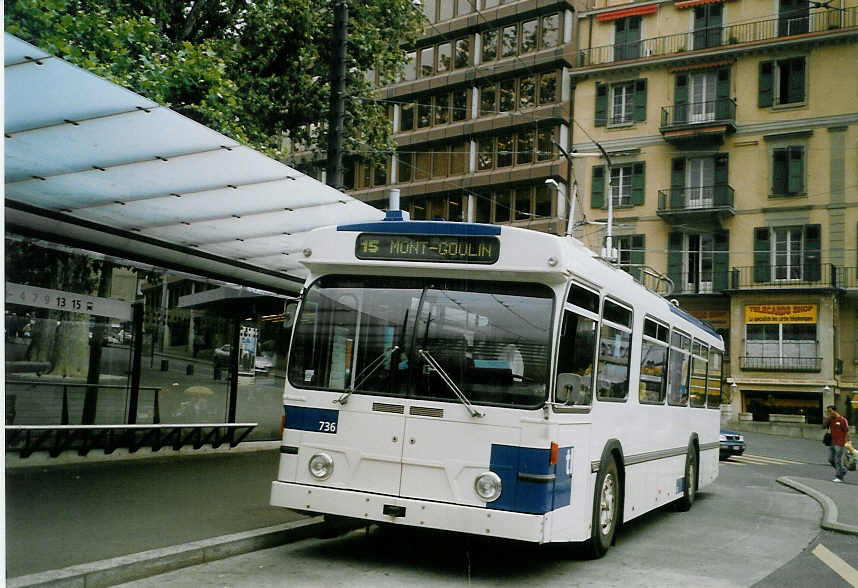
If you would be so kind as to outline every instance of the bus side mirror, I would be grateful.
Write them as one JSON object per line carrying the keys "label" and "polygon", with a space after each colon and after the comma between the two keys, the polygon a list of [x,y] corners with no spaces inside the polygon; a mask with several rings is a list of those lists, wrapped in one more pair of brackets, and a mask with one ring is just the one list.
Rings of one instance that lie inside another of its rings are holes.
{"label": "bus side mirror", "polygon": [[298,300],[288,300],[285,304],[283,314],[284,315],[283,324],[284,327],[289,328],[293,326],[297,312],[298,308]]}

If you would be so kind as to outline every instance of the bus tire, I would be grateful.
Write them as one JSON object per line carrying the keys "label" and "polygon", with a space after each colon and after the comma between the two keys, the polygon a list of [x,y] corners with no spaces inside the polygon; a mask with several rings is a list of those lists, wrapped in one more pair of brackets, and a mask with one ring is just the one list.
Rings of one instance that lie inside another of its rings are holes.
{"label": "bus tire", "polygon": [[686,512],[691,508],[696,498],[698,479],[698,464],[697,455],[693,447],[689,447],[686,457],[683,494],[676,504],[676,509],[681,512]]}
{"label": "bus tire", "polygon": [[587,554],[594,559],[603,557],[612,544],[617,527],[620,510],[620,502],[621,492],[617,465],[615,459],[612,457],[607,460],[605,467],[601,467],[597,476],[594,497],[591,537],[586,544]]}

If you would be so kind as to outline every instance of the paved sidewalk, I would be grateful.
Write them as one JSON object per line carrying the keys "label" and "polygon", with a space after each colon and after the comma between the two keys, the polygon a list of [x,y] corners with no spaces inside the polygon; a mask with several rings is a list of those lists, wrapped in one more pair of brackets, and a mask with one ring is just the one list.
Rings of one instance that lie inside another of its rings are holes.
{"label": "paved sidewalk", "polygon": [[823,509],[821,525],[825,529],[858,535],[858,476],[850,471],[843,483],[836,483],[832,481],[813,478],[793,476],[786,476],[778,478],[778,482],[808,495],[818,501]]}

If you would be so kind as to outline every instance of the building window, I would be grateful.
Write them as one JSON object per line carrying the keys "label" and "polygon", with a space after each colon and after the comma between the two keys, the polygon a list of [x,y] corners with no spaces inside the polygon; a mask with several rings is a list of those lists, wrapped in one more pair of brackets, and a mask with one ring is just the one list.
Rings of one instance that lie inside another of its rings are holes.
{"label": "building window", "polygon": [[821,255],[821,226],[817,224],[810,225],[782,227],[757,227],[754,232],[754,282],[768,282],[772,280],[789,280],[811,282],[818,281],[822,278],[820,261]]}
{"label": "building window", "polygon": [[457,0],[457,15],[463,15],[471,13],[473,10],[472,0]]}
{"label": "building window", "polygon": [[789,146],[772,149],[772,194],[784,196],[798,195],[804,193],[805,150],[803,146]]}
{"label": "building window", "polygon": [[434,46],[425,48],[420,51],[420,73],[421,77],[428,77],[433,75],[434,71],[434,55],[435,53]]}
{"label": "building window", "polygon": [[516,54],[518,35],[518,26],[514,24],[513,25],[507,26],[502,29],[501,38],[501,57],[508,57],[515,56]]}
{"label": "building window", "polygon": [[540,75],[539,100],[539,104],[545,104],[557,102],[557,72],[552,72],[544,74]]}
{"label": "building window", "polygon": [[633,122],[634,118],[634,83],[624,83],[612,86],[612,104],[611,125],[623,124]]}
{"label": "building window", "polygon": [[611,170],[611,194],[613,206],[618,207],[632,205],[632,179],[634,172],[632,165],[613,167]]}
{"label": "building window", "polygon": [[403,76],[404,81],[412,81],[416,80],[417,74],[417,66],[416,62],[417,56],[416,52],[410,52],[406,54],[407,58],[404,71]]}
{"label": "building window", "polygon": [[642,20],[640,16],[629,17],[615,20],[614,55],[615,61],[640,58],[640,45]]}
{"label": "building window", "polygon": [[438,58],[436,71],[439,73],[450,71],[452,62],[452,47],[450,43],[445,43],[438,46],[437,53]]}
{"label": "building window", "polygon": [[448,20],[453,17],[454,0],[438,0],[438,22]]}
{"label": "building window", "polygon": [[511,190],[501,190],[495,193],[495,216],[494,223],[502,223],[509,222],[511,218],[511,208],[512,204],[511,199]]}
{"label": "building window", "polygon": [[430,96],[423,96],[417,104],[417,120],[418,128],[430,127],[432,120],[432,110],[433,112],[432,99]]}
{"label": "building window", "polygon": [[551,48],[556,47],[560,44],[559,27],[559,14],[555,14],[542,17],[542,30],[541,32],[542,48]]}
{"label": "building window", "polygon": [[482,32],[482,49],[481,54],[482,62],[494,61],[497,57],[498,41],[498,33],[496,29],[493,29]]}
{"label": "building window", "polygon": [[450,176],[461,175],[467,172],[468,157],[469,151],[467,142],[461,142],[453,145],[451,149],[451,159]]}
{"label": "building window", "polygon": [[441,94],[435,97],[435,123],[436,125],[449,123],[450,117],[450,94]]}
{"label": "building window", "polygon": [[415,116],[414,113],[414,103],[402,103],[400,111],[400,131],[409,131],[414,129]]}
{"label": "building window", "polygon": [[536,91],[535,76],[530,76],[521,79],[519,83],[519,108],[522,109],[530,108],[534,106],[536,102]]}
{"label": "building window", "polygon": [[510,134],[507,134],[501,135],[497,138],[497,166],[498,168],[511,166],[513,164],[514,140],[514,136]]}
{"label": "building window", "polygon": [[611,85],[599,83],[596,84],[596,94],[594,114],[594,126],[617,125],[628,124],[646,119],[647,92],[647,79],[638,79],[633,81],[623,82]]}
{"label": "building window", "polygon": [[790,369],[816,371],[817,365],[817,331],[816,324],[780,323],[782,324],[746,324],[745,355],[743,367],[747,369]]}
{"label": "building window", "polygon": [[455,122],[465,120],[467,119],[469,115],[468,102],[469,88],[461,88],[452,91],[452,120]]}
{"label": "building window", "polygon": [[489,84],[484,86],[480,90],[480,116],[484,116],[496,114],[498,110],[497,105],[497,84]]}
{"label": "building window", "polygon": [[401,183],[406,183],[411,181],[413,172],[413,166],[414,154],[410,152],[398,152],[398,181]]}
{"label": "building window", "polygon": [[758,106],[763,107],[800,104],[805,103],[806,89],[806,57],[795,57],[780,60],[760,62]]}
{"label": "building window", "polygon": [[694,7],[694,23],[693,46],[694,50],[715,47],[721,45],[722,13],[722,4],[716,3],[703,4]]}
{"label": "building window", "polygon": [[516,152],[516,160],[517,164],[528,164],[533,161],[534,135],[533,131],[527,130],[523,130],[518,133],[518,146]]}
{"label": "building window", "polygon": [[520,54],[525,54],[537,51],[538,47],[538,27],[539,21],[535,19],[533,20],[522,22]]}
{"label": "building window", "polygon": [[415,153],[415,164],[414,177],[415,181],[429,180],[431,169],[431,153],[425,149],[421,149]]}
{"label": "building window", "polygon": [[516,80],[514,79],[500,81],[499,112],[509,112],[515,109],[516,97]]}
{"label": "building window", "polygon": [[780,0],[778,12],[778,32],[779,36],[786,36],[807,33],[809,30],[810,11],[811,3],[804,0]]}
{"label": "building window", "polygon": [[715,119],[716,94],[716,84],[717,76],[716,72],[701,72],[690,75],[690,89],[691,101],[689,105],[689,113],[688,120],[692,123],[699,123],[711,121]]}
{"label": "building window", "polygon": [[534,202],[534,207],[533,212],[535,217],[552,217],[553,201],[552,193],[547,186],[543,184],[540,184],[535,187]]}
{"label": "building window", "polygon": [[478,144],[478,154],[477,158],[478,170],[481,171],[490,169],[494,167],[494,137],[488,137],[480,140]]}
{"label": "building window", "polygon": [[471,49],[471,41],[469,36],[465,38],[459,39],[455,42],[455,53],[454,66],[456,69],[468,67],[471,63],[471,59],[470,55]]}
{"label": "building window", "polygon": [[644,234],[621,236],[615,238],[612,244],[618,251],[618,257],[619,267],[632,275],[639,280],[641,279],[645,256]]}

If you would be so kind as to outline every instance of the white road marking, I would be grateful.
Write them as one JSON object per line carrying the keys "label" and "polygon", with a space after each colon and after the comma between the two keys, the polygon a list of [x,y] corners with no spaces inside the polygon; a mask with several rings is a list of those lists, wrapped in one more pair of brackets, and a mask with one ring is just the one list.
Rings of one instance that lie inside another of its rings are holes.
{"label": "white road marking", "polygon": [[848,583],[852,586],[858,588],[858,571],[820,543],[812,551],[812,553]]}
{"label": "white road marking", "polygon": [[739,462],[761,465],[782,465],[801,464],[802,462],[770,457],[746,454],[739,456],[731,456],[729,460],[735,460]]}

